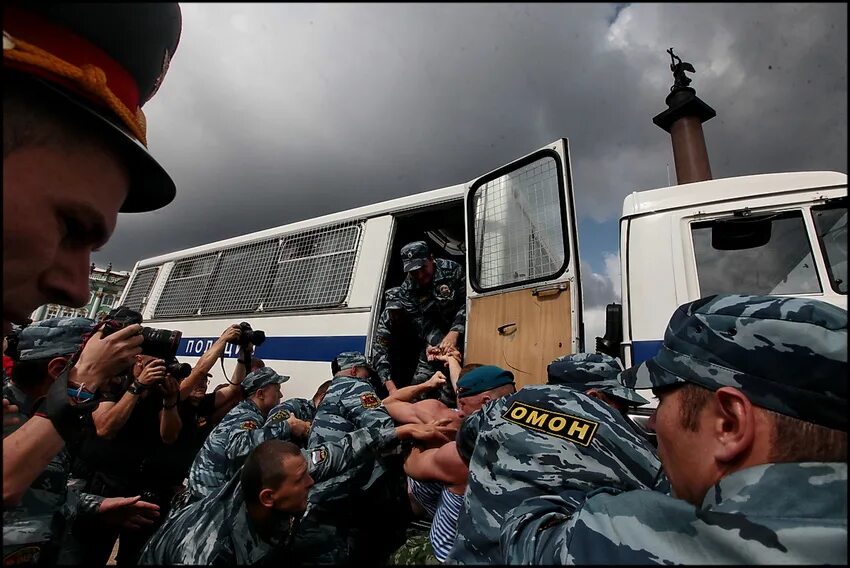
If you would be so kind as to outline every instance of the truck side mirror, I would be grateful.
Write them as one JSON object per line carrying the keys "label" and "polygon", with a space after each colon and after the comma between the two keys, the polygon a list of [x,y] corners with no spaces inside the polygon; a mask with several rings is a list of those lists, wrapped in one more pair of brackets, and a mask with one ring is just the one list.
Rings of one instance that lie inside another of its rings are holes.
{"label": "truck side mirror", "polygon": [[616,358],[621,356],[620,349],[623,338],[622,317],[622,305],[615,303],[611,303],[606,306],[606,328],[604,337],[596,337],[596,351]]}

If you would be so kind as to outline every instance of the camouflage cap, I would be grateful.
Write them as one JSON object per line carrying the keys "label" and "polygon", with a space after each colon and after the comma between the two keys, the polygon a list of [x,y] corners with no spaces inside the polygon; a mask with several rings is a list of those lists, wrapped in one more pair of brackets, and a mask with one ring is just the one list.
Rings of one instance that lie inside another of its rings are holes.
{"label": "camouflage cap", "polygon": [[514,375],[509,371],[493,365],[485,365],[474,369],[463,375],[457,382],[457,397],[462,398],[479,394],[495,388],[509,384],[514,384]]}
{"label": "camouflage cap", "polygon": [[347,370],[356,367],[364,367],[372,371],[372,367],[369,364],[364,354],[360,352],[343,352],[338,355],[336,359],[340,371]]}
{"label": "camouflage cap", "polygon": [[262,367],[247,375],[241,384],[246,396],[248,396],[265,386],[276,383],[280,384],[288,381],[290,377],[285,375],[280,375],[269,367]]}
{"label": "camouflage cap", "polygon": [[430,253],[427,245],[425,241],[415,241],[405,245],[401,250],[400,253],[402,259],[404,272],[410,272],[418,269],[425,265],[427,259]]}
{"label": "camouflage cap", "polygon": [[632,389],[622,385],[617,376],[622,370],[622,366],[618,360],[610,356],[599,353],[578,353],[556,358],[547,368],[548,384],[561,384],[582,391],[596,389],[622,400],[630,406],[641,406],[650,402],[641,396]]}
{"label": "camouflage cap", "polygon": [[19,333],[18,345],[19,361],[46,359],[74,354],[82,344],[84,336],[92,332],[96,325],[95,321],[89,318],[71,317],[54,317],[30,325],[22,329]]}
{"label": "camouflage cap", "polygon": [[654,357],[620,374],[623,384],[639,388],[657,388],[690,381],[712,391],[728,385],[745,393],[753,404],[778,413],[834,429],[847,430],[847,311],[815,299],[744,295],[714,295],[682,305],[674,313],[666,329],[662,347]]}

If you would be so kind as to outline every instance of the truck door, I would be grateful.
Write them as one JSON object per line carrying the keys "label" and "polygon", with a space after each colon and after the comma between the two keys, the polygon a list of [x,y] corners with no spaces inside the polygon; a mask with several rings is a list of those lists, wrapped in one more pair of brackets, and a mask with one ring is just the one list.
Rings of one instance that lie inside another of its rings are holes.
{"label": "truck door", "polygon": [[513,371],[518,386],[546,383],[546,367],[555,357],[583,350],[583,324],[577,236],[567,140],[561,139],[469,183],[465,199],[465,216],[467,236],[467,291],[468,301],[465,361],[469,363],[494,364]]}

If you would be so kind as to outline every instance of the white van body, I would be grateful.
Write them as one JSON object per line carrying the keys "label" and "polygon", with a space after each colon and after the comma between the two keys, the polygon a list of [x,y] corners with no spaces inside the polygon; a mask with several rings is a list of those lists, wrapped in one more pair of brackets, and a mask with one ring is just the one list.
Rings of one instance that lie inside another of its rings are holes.
{"label": "white van body", "polygon": [[[330,378],[330,361],[341,351],[354,350],[368,353],[386,288],[400,284],[404,275],[397,254],[406,242],[426,238],[437,257],[450,258],[465,265],[467,277],[467,328],[464,337],[466,362],[500,365],[513,371],[519,386],[546,382],[546,365],[556,356],[585,350],[578,240],[567,140],[562,139],[472,181],[278,227],[137,262],[120,303],[142,312],[147,326],[182,330],[179,359],[193,364],[229,324],[245,321],[267,333],[267,340],[256,352],[268,365],[293,378],[284,385],[284,396],[310,398],[320,383]],[[792,284],[802,282],[801,289],[775,284],[753,288],[743,281],[735,292],[811,296],[846,307],[846,282],[840,286],[833,271],[842,269],[846,281],[846,174],[831,172],[804,172],[727,178],[634,193],[625,198],[620,226],[622,297],[622,336],[618,338],[621,359],[627,366],[650,357],[658,349],[669,317],[678,305],[721,290],[724,275],[704,262],[706,224],[738,217],[779,215],[784,232],[790,218],[797,240],[808,244],[808,255],[786,272]],[[830,203],[843,210],[843,221],[832,222],[845,236],[833,241],[830,265],[814,219],[816,209]],[[228,377],[234,372],[235,350],[227,348],[224,365]],[[216,365],[211,385],[227,380]]]}
{"label": "white van body", "polygon": [[[193,364],[229,324],[245,321],[266,333],[267,339],[254,353],[278,372],[292,377],[284,386],[284,396],[311,398],[319,384],[331,377],[330,362],[341,351],[369,352],[373,330],[382,307],[384,290],[402,282],[399,248],[411,240],[427,239],[435,256],[455,260],[466,267],[468,324],[465,336],[466,354],[486,360],[494,348],[500,352],[488,361],[514,369],[519,383],[537,382],[541,369],[555,356],[583,350],[578,250],[566,139],[560,140],[473,181],[269,229],[143,260],[136,263],[120,303],[143,313],[146,326],[179,330],[184,334],[177,355],[181,362]],[[235,369],[235,347],[227,347],[223,369],[229,377]],[[211,386],[227,380],[219,364],[212,371]],[[507,331],[489,321],[482,327],[488,316],[509,319]],[[468,239],[476,241],[472,271],[466,253]],[[531,306],[537,318],[532,325],[518,313]],[[541,333],[553,339],[545,346],[540,339]]]}
{"label": "white van body", "polygon": [[[746,176],[713,180],[633,193],[625,198],[620,223],[620,248],[623,338],[621,354],[625,366],[639,363],[653,356],[660,347],[669,318],[678,305],[715,293],[747,293],[816,298],[847,309],[847,243],[847,175],[834,172],[796,172]],[[764,245],[732,251],[721,251],[713,248],[710,233],[714,224],[731,221],[746,222],[754,219],[767,219],[772,225],[771,240]],[[821,218],[824,211],[832,213],[825,243]],[[648,399],[652,394],[642,393]]]}

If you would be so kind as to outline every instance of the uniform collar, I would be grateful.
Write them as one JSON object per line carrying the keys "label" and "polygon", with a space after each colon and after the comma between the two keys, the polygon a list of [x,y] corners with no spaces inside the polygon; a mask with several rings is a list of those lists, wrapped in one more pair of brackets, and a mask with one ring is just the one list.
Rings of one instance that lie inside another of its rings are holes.
{"label": "uniform collar", "polygon": [[723,478],[708,491],[704,499],[702,510],[726,513],[745,513],[757,510],[759,515],[812,518],[846,518],[847,464],[839,462],[805,462],[801,463],[782,463],[764,464],[737,471]]}

